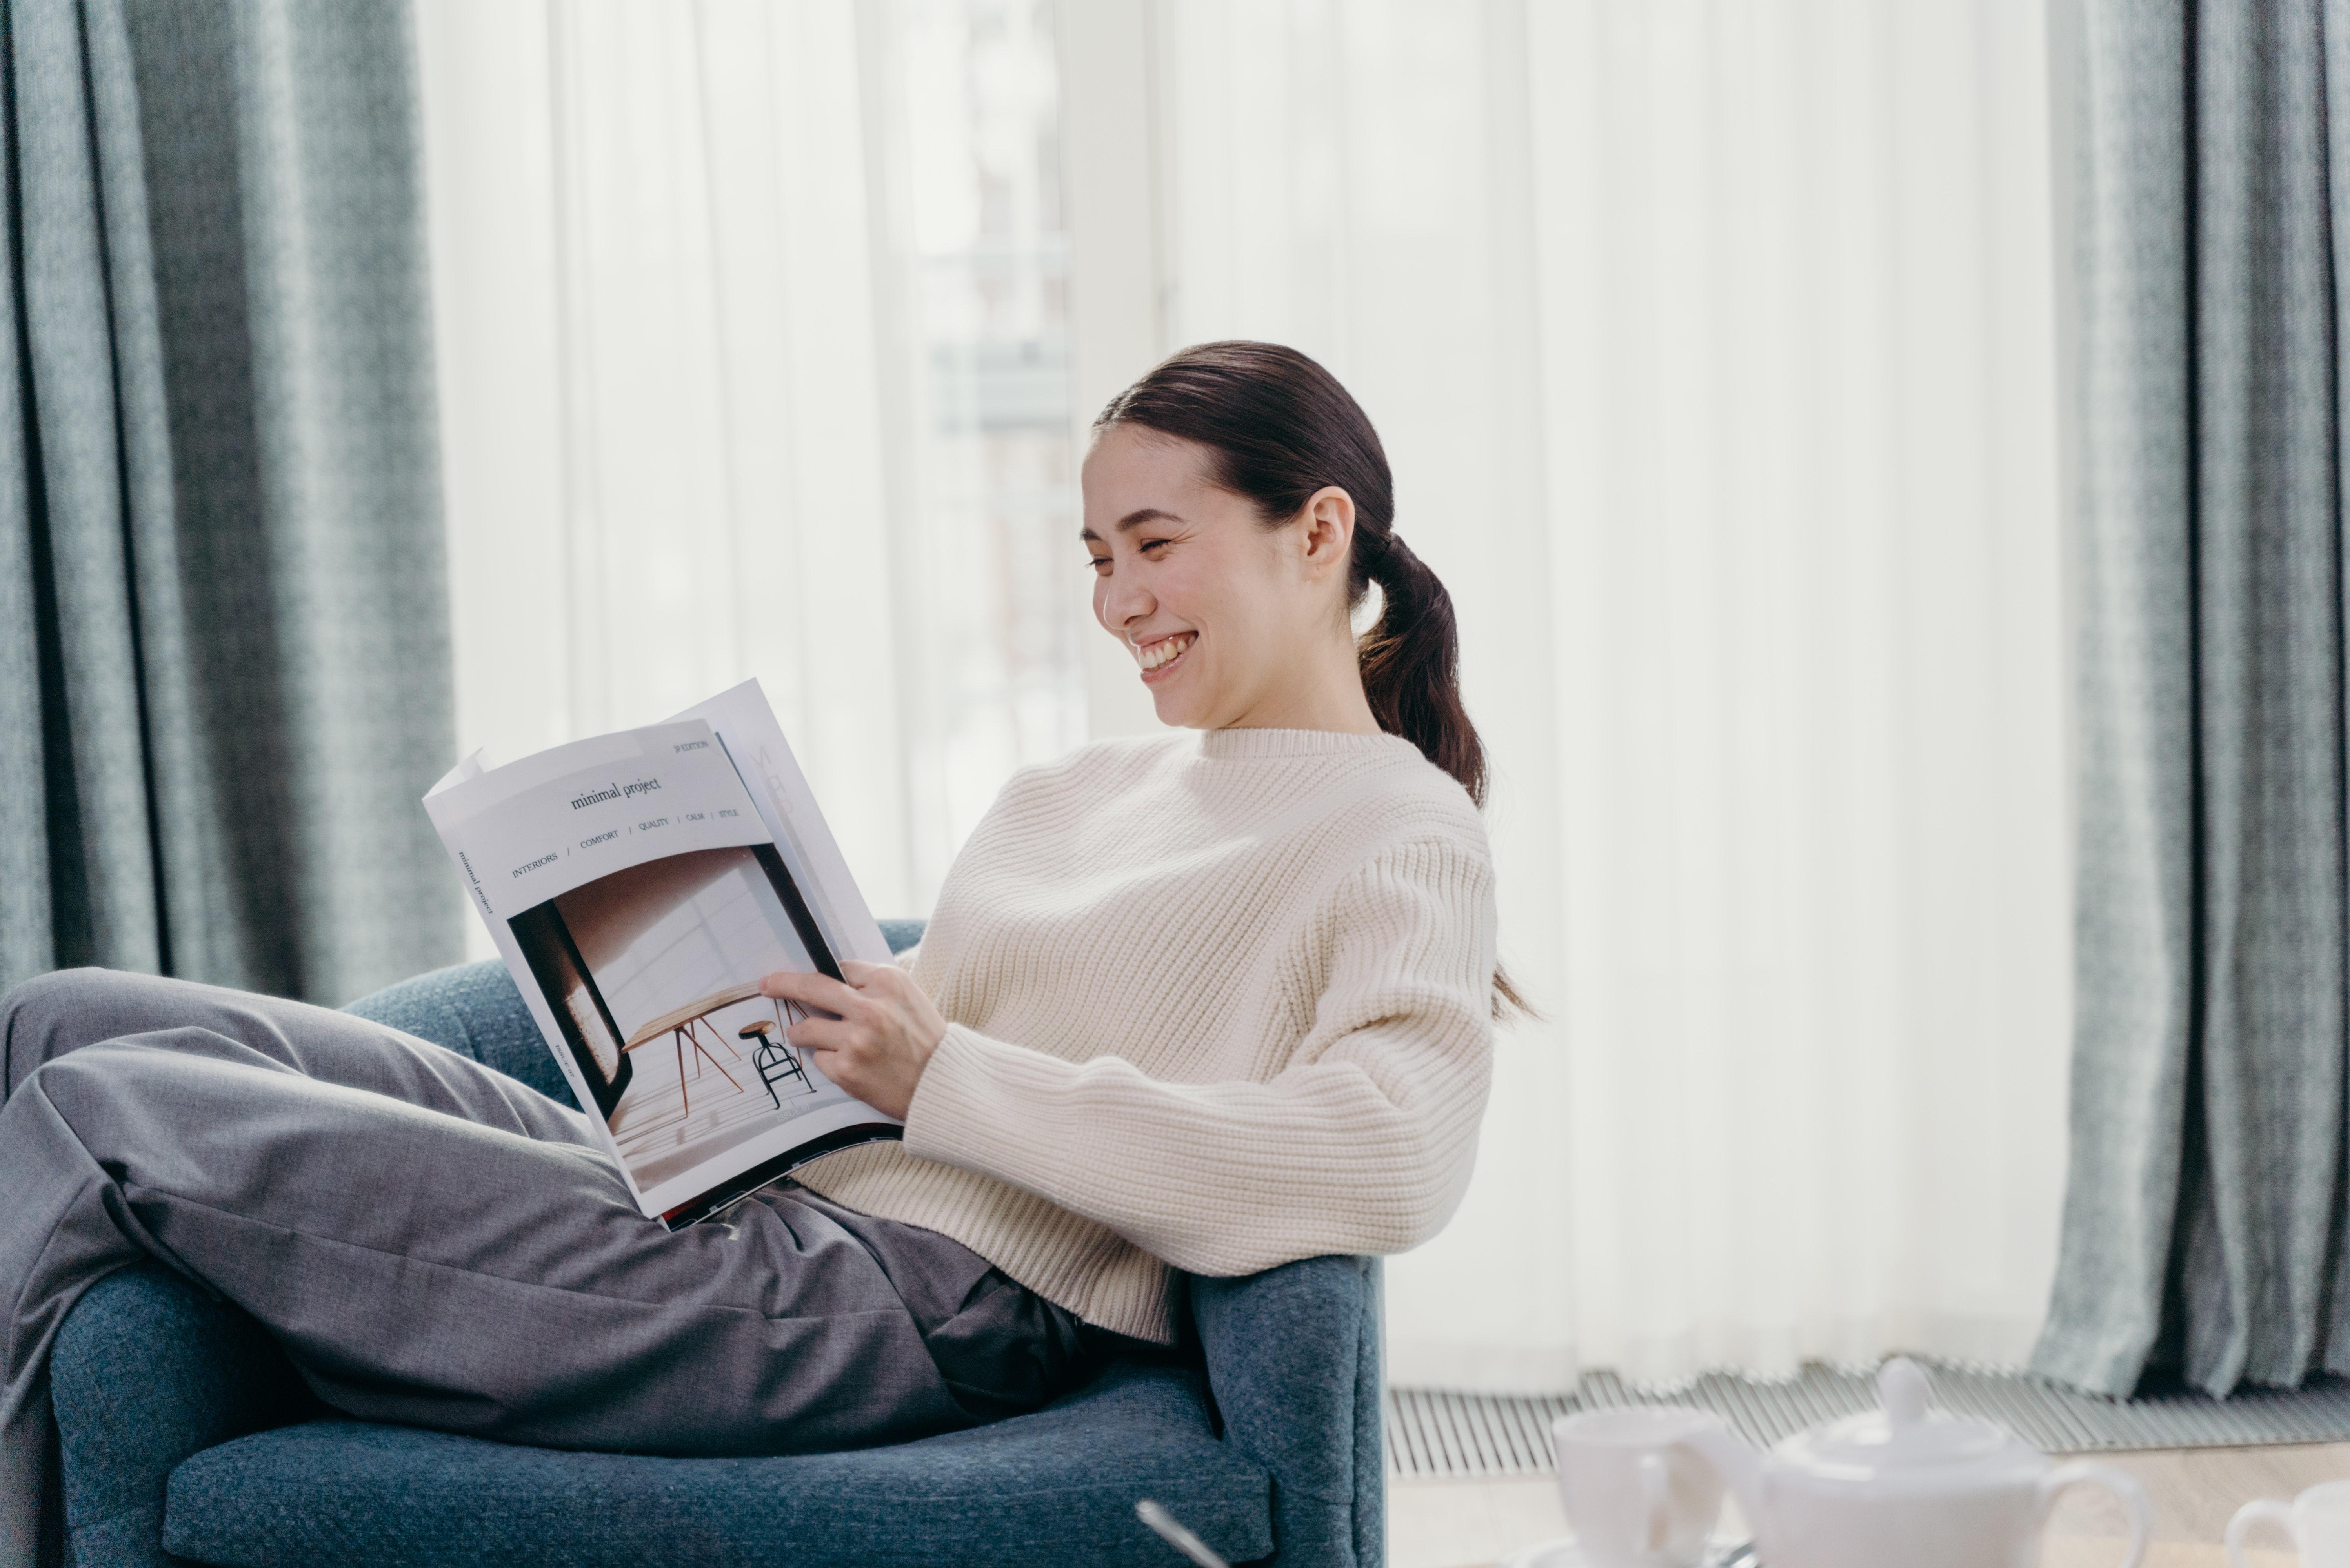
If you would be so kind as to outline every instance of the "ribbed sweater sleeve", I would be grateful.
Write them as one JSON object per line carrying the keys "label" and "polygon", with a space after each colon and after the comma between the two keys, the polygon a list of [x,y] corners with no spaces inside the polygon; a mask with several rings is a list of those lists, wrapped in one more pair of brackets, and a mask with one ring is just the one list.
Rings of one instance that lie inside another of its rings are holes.
{"label": "ribbed sweater sleeve", "polygon": [[1480,845],[1440,835],[1396,843],[1344,877],[1320,901],[1281,960],[1276,991],[1305,1021],[1303,1034],[1281,1068],[1262,1081],[1175,1082],[1149,1075],[1122,1053],[1072,1061],[953,1024],[926,1069],[906,1121],[906,1152],[1000,1179],[1103,1225],[1170,1264],[1203,1274],[1238,1275],[1313,1254],[1399,1251],[1432,1236],[1456,1209],[1467,1182],[1489,1078],[1494,918],[1491,865]]}

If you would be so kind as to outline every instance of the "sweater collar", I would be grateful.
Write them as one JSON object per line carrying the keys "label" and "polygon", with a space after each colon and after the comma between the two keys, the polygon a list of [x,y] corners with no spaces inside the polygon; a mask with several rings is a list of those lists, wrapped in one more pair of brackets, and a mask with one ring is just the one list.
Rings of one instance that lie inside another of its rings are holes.
{"label": "sweater collar", "polygon": [[1225,728],[1200,732],[1200,755],[1210,760],[1267,758],[1314,755],[1374,755],[1399,751],[1416,758],[1421,753],[1409,740],[1390,734],[1361,734],[1325,731],[1265,728]]}

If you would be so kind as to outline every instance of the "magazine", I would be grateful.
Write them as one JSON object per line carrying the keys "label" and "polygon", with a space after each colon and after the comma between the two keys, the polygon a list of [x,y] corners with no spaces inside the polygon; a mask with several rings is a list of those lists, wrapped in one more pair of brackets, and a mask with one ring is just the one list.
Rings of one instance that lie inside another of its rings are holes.
{"label": "magazine", "polygon": [[677,1228],[708,1217],[806,1161],[851,1144],[901,1136],[901,1124],[840,1090],[786,1035],[801,1007],[763,995],[760,978],[786,969],[840,976],[841,958],[889,963],[890,952],[854,882],[757,682],[746,682],[663,723],[576,742],[493,769],[475,753],[435,785],[423,803],[547,1044],[645,1214]]}

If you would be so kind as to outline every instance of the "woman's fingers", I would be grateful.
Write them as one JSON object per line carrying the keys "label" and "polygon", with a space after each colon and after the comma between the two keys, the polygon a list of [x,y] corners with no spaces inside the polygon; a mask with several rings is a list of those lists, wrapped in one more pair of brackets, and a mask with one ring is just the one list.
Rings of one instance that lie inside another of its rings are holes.
{"label": "woman's fingers", "polygon": [[946,1027],[934,1004],[911,979],[894,966],[845,961],[841,966],[847,983],[816,972],[781,971],[763,977],[759,989],[767,997],[792,1001],[819,1013],[790,1023],[786,1036],[793,1045],[815,1053],[819,1069],[837,1085],[890,1115],[906,1116],[912,1092]]}
{"label": "woman's fingers", "polygon": [[812,971],[782,971],[767,974],[759,981],[761,992],[767,997],[795,1001],[844,1015],[858,998],[856,989],[827,975]]}
{"label": "woman's fingers", "polygon": [[794,1024],[789,1033],[793,1045],[809,1051],[818,1070],[835,1085],[887,1113],[903,1116],[908,1096],[894,1094],[887,1053],[869,1031],[840,1021],[813,1020]]}
{"label": "woman's fingers", "polygon": [[918,991],[910,977],[894,965],[879,965],[854,961],[844,961],[840,967],[850,986],[858,993],[879,1003],[902,1004],[909,996]]}
{"label": "woman's fingers", "polygon": [[860,1044],[870,1044],[870,1032],[859,1025],[839,1019],[810,1018],[793,1023],[785,1033],[791,1044],[801,1048],[827,1051],[854,1051]]}

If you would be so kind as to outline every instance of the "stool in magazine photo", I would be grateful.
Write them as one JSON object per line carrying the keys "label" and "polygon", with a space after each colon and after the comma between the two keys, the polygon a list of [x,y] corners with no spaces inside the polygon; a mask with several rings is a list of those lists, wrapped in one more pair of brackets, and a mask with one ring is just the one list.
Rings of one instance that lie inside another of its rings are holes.
{"label": "stool in magazine photo", "polygon": [[[624,1568],[795,1568],[1107,1565],[1166,1568],[1180,1560],[1136,1518],[1136,1501],[1155,1499],[1227,1561],[1301,1568],[1384,1568],[1384,1483],[1379,1413],[1379,1272],[1375,1260],[1325,1256],[1234,1279],[1190,1278],[1180,1353],[1112,1361],[1093,1382],[1038,1412],[903,1445],[825,1454],[702,1460],[545,1449],[354,1420],[322,1407],[256,1323],[156,1263],[110,1275],[77,1303],[57,1340],[51,1375],[72,1563],[83,1568],[196,1562],[239,1568],[329,1563],[337,1568],[417,1568],[484,1563]],[[568,1104],[574,1099],[503,964],[494,961],[425,974],[351,1004],[349,1010],[461,1052]],[[920,940],[920,921],[883,922],[897,950]]]}

